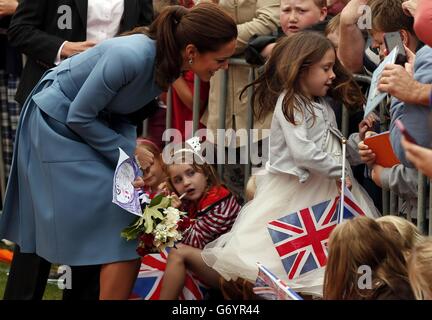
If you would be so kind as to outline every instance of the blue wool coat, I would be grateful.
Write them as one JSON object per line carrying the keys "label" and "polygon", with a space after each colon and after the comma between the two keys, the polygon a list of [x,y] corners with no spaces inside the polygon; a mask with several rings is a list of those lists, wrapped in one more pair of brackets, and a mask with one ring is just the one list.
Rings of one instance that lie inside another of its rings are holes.
{"label": "blue wool coat", "polygon": [[137,258],[135,250],[137,243],[133,241],[126,242],[119,234],[133,219],[132,215],[111,202],[113,176],[118,157],[118,147],[133,157],[137,130],[129,121],[126,115],[136,111],[160,94],[161,90],[155,83],[154,66],[156,49],[155,42],[144,35],[139,34],[111,39],[64,61],[58,66],[48,71],[36,86],[24,105],[18,128],[11,173],[7,187],[3,213],[0,218],[0,237],[16,242],[23,252],[34,252],[51,262],[73,265],[83,265],[100,264]]}

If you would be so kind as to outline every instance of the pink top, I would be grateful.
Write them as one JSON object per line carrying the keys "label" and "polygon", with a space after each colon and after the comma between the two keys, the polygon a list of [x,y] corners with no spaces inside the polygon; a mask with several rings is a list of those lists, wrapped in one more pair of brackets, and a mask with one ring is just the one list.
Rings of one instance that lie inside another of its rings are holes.
{"label": "pink top", "polygon": [[418,38],[427,45],[432,47],[432,1],[430,0],[418,0],[417,7],[414,19],[415,20],[414,25],[414,30]]}

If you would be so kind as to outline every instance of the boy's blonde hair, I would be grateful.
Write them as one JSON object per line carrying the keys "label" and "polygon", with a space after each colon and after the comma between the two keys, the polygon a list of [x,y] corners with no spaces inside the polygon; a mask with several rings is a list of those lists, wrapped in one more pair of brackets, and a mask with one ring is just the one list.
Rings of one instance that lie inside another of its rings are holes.
{"label": "boy's blonde hair", "polygon": [[425,298],[432,299],[432,238],[428,237],[414,248],[408,260],[408,274],[410,282],[412,288],[416,298],[420,300]]}
{"label": "boy's blonde hair", "polygon": [[392,238],[399,242],[399,247],[403,250],[405,254],[409,254],[412,249],[423,240],[423,236],[415,225],[409,221],[403,218],[396,216],[387,215],[380,217],[376,220],[382,229]]}
{"label": "boy's blonde hair", "polygon": [[340,13],[339,13],[330,19],[326,26],[325,31],[325,35],[327,36],[332,33],[337,32],[338,32],[340,24]]}

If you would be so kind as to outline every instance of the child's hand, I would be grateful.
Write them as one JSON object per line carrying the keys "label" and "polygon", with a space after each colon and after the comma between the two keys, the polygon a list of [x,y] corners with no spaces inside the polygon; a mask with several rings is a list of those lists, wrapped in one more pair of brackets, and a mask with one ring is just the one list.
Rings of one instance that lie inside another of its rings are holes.
{"label": "child's hand", "polygon": [[[348,189],[351,190],[352,186],[352,182],[349,176],[346,176],[345,179],[345,184]],[[336,182],[336,183],[338,190],[339,194],[341,194],[341,179],[337,179]]]}
{"label": "child's hand", "polygon": [[376,164],[373,164],[371,172],[371,177],[374,182],[377,186],[382,187],[381,174],[382,170],[385,168],[380,165]]}
{"label": "child's hand", "polygon": [[377,119],[376,115],[372,112],[364,119],[359,123],[359,136],[362,141],[365,139],[365,135],[368,130],[372,129],[372,128],[374,124]]}
{"label": "child's hand", "polygon": [[180,208],[182,203],[178,196],[175,193],[171,193],[171,206],[178,209]]}
{"label": "child's hand", "polygon": [[[364,163],[369,167],[370,167],[375,163],[376,157],[375,153],[363,142],[365,141],[361,141],[358,145],[359,153],[361,160]],[[365,136],[367,137],[374,134],[376,133],[370,134],[369,135],[370,132],[371,131],[367,132],[366,132]]]}
{"label": "child's hand", "polygon": [[160,192],[162,195],[167,196],[171,194],[171,191],[170,191],[166,182],[161,183],[158,187],[158,190],[160,190]]}

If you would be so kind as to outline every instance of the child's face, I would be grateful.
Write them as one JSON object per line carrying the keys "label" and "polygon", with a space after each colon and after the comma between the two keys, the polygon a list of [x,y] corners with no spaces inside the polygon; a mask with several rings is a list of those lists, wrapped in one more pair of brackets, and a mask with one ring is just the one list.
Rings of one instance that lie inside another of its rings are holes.
{"label": "child's face", "polygon": [[145,170],[144,173],[143,178],[145,185],[153,189],[157,188],[163,181],[166,177],[161,165],[160,161],[157,159],[155,159],[152,165]]}
{"label": "child's face", "polygon": [[327,14],[327,10],[325,7],[321,8],[317,6],[313,0],[281,0],[280,9],[280,22],[283,32],[287,35],[297,32],[324,20]]}
{"label": "child's face", "polygon": [[318,62],[310,66],[309,69],[302,74],[300,80],[300,84],[303,90],[309,98],[318,97],[322,97],[326,95],[328,90],[331,86],[332,82],[335,78],[335,75],[333,71],[333,67],[335,63],[336,58],[334,49],[329,49],[324,55],[322,59]]}
{"label": "child's face", "polygon": [[207,186],[207,180],[206,176],[202,173],[194,169],[191,165],[187,164],[175,164],[169,166],[168,170],[171,182],[174,187],[179,195],[186,193],[185,199],[196,202],[203,196]]}

